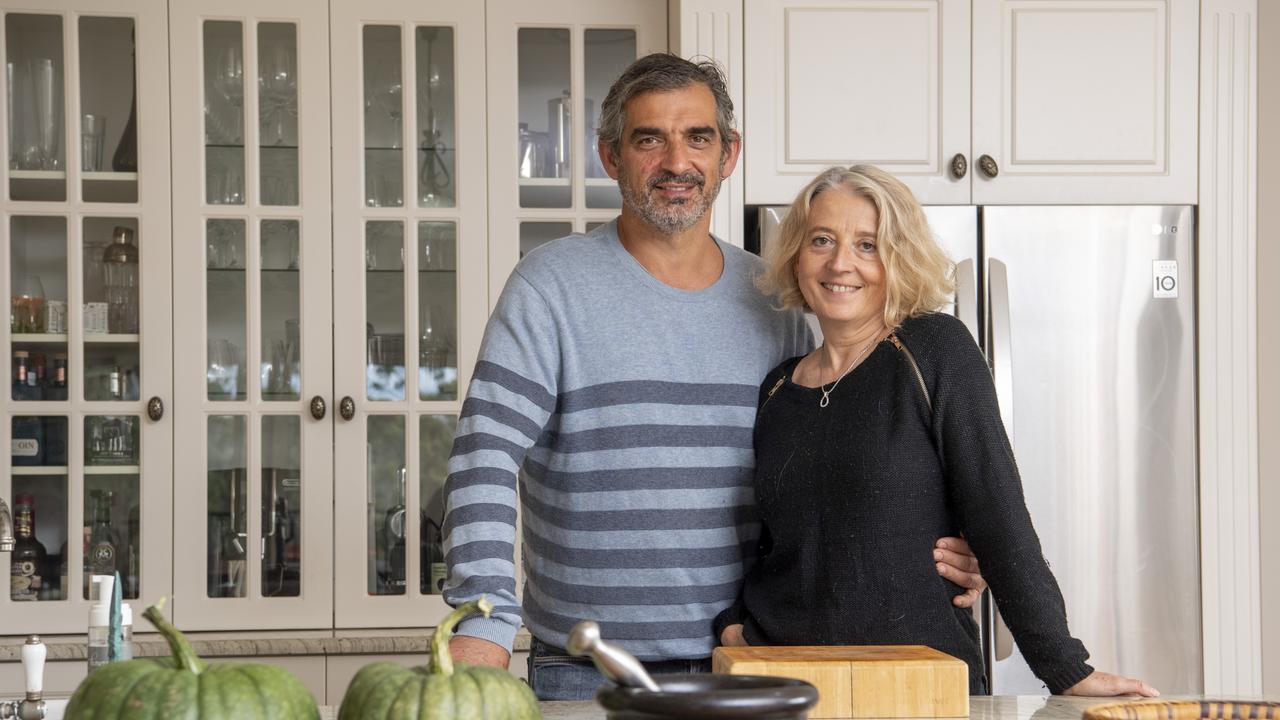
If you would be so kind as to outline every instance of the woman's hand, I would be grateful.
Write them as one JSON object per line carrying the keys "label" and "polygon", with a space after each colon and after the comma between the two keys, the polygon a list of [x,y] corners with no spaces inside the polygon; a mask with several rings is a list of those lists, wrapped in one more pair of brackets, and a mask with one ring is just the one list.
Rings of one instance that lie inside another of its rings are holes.
{"label": "woman's hand", "polygon": [[1146,697],[1157,697],[1161,694],[1155,688],[1140,680],[1123,677],[1103,672],[1095,671],[1075,685],[1063,692],[1063,695],[1100,697],[1131,694]]}
{"label": "woman's hand", "polygon": [[720,635],[720,645],[730,647],[744,647],[749,645],[745,640],[743,636],[743,625],[740,623],[726,626]]}
{"label": "woman's hand", "polygon": [[944,578],[966,589],[965,593],[954,596],[952,601],[955,606],[961,608],[971,608],[978,600],[988,585],[981,575],[977,559],[965,540],[957,537],[944,537],[937,541],[933,553],[937,571]]}

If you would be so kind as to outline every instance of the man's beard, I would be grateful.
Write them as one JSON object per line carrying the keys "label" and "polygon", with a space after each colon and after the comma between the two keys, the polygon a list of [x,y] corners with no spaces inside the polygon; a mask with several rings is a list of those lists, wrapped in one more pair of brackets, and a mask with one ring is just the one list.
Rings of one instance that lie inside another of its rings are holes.
{"label": "man's beard", "polygon": [[[653,228],[667,235],[674,235],[693,227],[710,209],[718,194],[721,183],[716,181],[708,191],[705,177],[695,170],[679,175],[665,173],[649,178],[641,188],[629,180],[624,167],[619,167],[619,186],[625,204],[633,209],[640,218]],[[699,190],[688,198],[662,203],[654,193],[656,186],[665,183],[690,184]]]}

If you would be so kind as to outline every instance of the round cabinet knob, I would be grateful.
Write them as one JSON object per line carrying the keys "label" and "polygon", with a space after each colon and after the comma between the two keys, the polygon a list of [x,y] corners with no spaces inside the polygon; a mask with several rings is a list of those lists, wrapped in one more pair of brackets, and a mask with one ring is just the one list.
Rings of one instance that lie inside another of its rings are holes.
{"label": "round cabinet knob", "polygon": [[978,160],[978,164],[979,168],[984,175],[989,178],[995,178],[999,173],[999,169],[997,163],[991,156],[984,154]]}
{"label": "round cabinet knob", "polygon": [[322,420],[326,417],[327,406],[325,401],[322,396],[317,395],[312,398],[309,405],[312,417],[316,420]]}
{"label": "round cabinet knob", "polygon": [[345,396],[340,400],[339,411],[342,418],[349,421],[354,417],[355,411],[355,401],[349,396]]}
{"label": "round cabinet knob", "polygon": [[958,153],[951,158],[950,169],[953,178],[957,180],[962,179],[966,176],[968,169],[968,165],[967,160],[963,153]]}
{"label": "round cabinet knob", "polygon": [[164,414],[164,403],[158,396],[150,398],[147,404],[147,414],[150,420],[155,421],[161,420]]}

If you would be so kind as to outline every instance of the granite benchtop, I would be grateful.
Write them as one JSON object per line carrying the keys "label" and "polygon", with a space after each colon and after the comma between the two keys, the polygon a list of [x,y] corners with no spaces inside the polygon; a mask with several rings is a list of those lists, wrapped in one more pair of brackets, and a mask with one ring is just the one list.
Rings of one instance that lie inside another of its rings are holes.
{"label": "granite benchtop", "polygon": [[[227,657],[429,654],[432,629],[411,628],[402,630],[352,631],[321,631],[230,633],[185,633],[197,654],[204,658]],[[48,649],[47,662],[86,660],[86,638],[82,635],[50,635],[40,637]],[[157,657],[170,655],[168,644],[156,633],[134,634],[132,645],[134,657]],[[0,662],[19,662],[24,636],[2,636],[0,640]],[[516,637],[515,647],[517,651],[528,650],[530,641],[527,632],[521,631]]]}

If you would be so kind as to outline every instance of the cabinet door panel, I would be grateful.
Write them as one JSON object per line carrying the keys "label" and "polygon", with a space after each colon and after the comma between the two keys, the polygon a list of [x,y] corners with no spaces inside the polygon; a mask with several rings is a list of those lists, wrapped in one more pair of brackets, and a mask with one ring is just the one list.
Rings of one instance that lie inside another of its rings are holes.
{"label": "cabinet door panel", "polygon": [[260,15],[260,2],[237,1],[176,6],[170,17],[174,162],[183,172],[175,174],[174,274],[177,284],[175,441],[178,447],[173,484],[182,502],[175,504],[175,619],[183,629],[324,628],[332,625],[332,424],[310,414],[311,397],[332,397],[332,360],[328,17],[324,6],[302,0],[274,3],[271,16]]}
{"label": "cabinet door panel", "polygon": [[1194,0],[1137,0],[1079,1],[974,0],[974,156],[989,155],[997,163],[998,175],[992,179],[974,166],[973,189],[974,203],[1194,203],[1196,199],[1196,121],[1198,9]]}
{"label": "cabinet door panel", "polygon": [[[6,71],[2,80],[8,100],[0,114],[8,152],[0,174],[0,295],[10,297],[11,322],[0,327],[0,373],[11,381],[0,396],[0,491],[24,528],[18,555],[32,560],[0,578],[0,634],[83,632],[88,603],[83,591],[87,569],[121,572],[126,601],[143,601],[172,593],[171,423],[146,419],[147,400],[153,396],[172,404],[169,124],[166,6],[162,0],[49,0],[27,9],[0,12]],[[143,147],[136,143],[139,131],[154,139]]]}
{"label": "cabinet door panel", "polygon": [[746,5],[746,53],[745,140],[746,203],[787,203],[818,172],[830,166],[871,162],[901,177],[927,204],[969,203],[969,179],[951,176],[950,158],[969,151],[969,0],[936,0],[887,3],[869,0],[773,0]]}
{"label": "cabinet door panel", "polygon": [[[442,574],[440,486],[464,387],[477,355],[486,314],[487,282],[486,186],[484,6],[478,3],[380,1],[333,4],[332,26],[335,267],[335,468],[340,481],[335,488],[335,617],[338,627],[408,627],[436,624],[449,610],[438,593]],[[350,396],[355,406],[350,420],[337,415],[341,398]]]}

